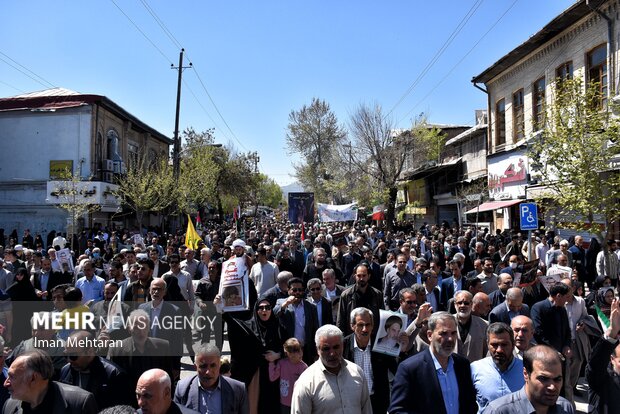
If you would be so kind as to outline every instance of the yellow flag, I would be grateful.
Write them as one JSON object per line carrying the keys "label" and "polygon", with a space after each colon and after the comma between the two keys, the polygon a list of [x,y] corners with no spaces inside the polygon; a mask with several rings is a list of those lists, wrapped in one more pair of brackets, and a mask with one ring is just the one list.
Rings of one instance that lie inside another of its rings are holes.
{"label": "yellow flag", "polygon": [[188,248],[197,249],[198,247],[198,243],[201,239],[195,229],[190,216],[188,215],[188,225],[186,233],[185,244]]}

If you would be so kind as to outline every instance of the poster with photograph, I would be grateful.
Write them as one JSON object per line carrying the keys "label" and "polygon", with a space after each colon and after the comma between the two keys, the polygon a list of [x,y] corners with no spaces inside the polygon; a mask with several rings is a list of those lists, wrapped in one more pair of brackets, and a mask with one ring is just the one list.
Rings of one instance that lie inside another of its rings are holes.
{"label": "poster with photograph", "polygon": [[299,224],[300,223],[307,222],[305,223],[314,222],[314,193],[288,193],[288,202],[289,208],[288,213],[290,222]]}
{"label": "poster with photograph", "polygon": [[377,335],[372,351],[392,356],[398,356],[400,352],[401,344],[399,340],[400,336],[405,330],[407,321],[405,314],[397,313],[384,310],[380,310],[380,320]]}
{"label": "poster with photograph", "polygon": [[219,292],[221,299],[223,308],[223,312],[229,312],[247,310],[249,305],[249,288],[248,281],[249,269],[247,268],[245,255],[241,257],[233,257],[223,263],[222,268]]}
{"label": "poster with photograph", "polygon": [[570,280],[572,272],[572,268],[565,266],[564,266],[555,265],[548,269],[547,274],[548,275],[559,275],[560,279],[569,278]]}
{"label": "poster with photograph", "polygon": [[521,266],[519,270],[515,271],[513,275],[513,287],[527,287],[533,285],[537,280],[538,260],[533,260],[525,263]]}
{"label": "poster with photograph", "polygon": [[74,272],[74,267],[71,252],[69,248],[64,248],[56,252],[56,257],[61,266],[63,271],[68,271],[72,273]]}
{"label": "poster with photograph", "polygon": [[549,274],[549,272],[544,276],[539,276],[539,280],[540,282],[548,292],[550,291],[551,287],[552,287],[556,284],[561,282],[561,278],[560,274]]}

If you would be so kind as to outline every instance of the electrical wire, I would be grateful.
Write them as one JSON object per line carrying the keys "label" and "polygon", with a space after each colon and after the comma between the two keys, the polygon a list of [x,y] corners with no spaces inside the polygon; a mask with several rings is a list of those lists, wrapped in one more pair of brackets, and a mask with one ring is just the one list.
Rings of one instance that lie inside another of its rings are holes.
{"label": "electrical wire", "polygon": [[473,51],[481,42],[501,21],[516,4],[520,0],[514,0],[513,2],[495,22],[491,26],[476,42],[468,51],[444,76],[421,100],[398,121],[398,123],[402,122],[406,118],[439,87],[454,71]]}
{"label": "electrical wire", "polygon": [[56,86],[31,70],[24,66],[19,63],[1,51],[0,54],[10,60],[10,62],[0,56],[0,60],[9,66],[21,73],[25,76],[29,78],[38,83],[46,88],[52,88],[56,87]]}
{"label": "electrical wire", "polygon": [[[231,128],[219,109],[207,88],[198,71],[196,66],[192,61],[193,70],[201,86],[218,115],[234,139],[241,147],[247,151],[249,151],[247,147],[242,143]],[[151,16],[175,46],[180,49],[182,48],[181,44],[169,29],[164,22],[150,6],[146,0],[140,0],[140,1]],[[191,92],[203,110],[216,125],[213,119],[208,113],[195,94]],[[186,50],[186,53],[188,60],[193,61],[192,60]],[[221,133],[223,129],[218,128]]]}
{"label": "electrical wire", "polygon": [[385,116],[384,118],[388,117],[405,99],[410,94],[439,59],[458,35],[462,30],[481,5],[484,0],[476,0],[476,1],[459,23],[448,38],[414,81],[396,103]]}
{"label": "electrical wire", "polygon": [[174,65],[172,61],[144,32],[124,11],[115,1],[116,0],[110,0],[116,7],[130,22],[154,48],[167,60],[170,65]]}

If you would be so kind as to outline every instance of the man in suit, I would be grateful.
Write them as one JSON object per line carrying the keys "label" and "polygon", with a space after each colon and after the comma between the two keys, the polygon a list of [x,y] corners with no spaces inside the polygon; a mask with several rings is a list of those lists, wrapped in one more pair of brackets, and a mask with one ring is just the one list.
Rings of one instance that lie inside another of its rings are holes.
{"label": "man in suit", "polygon": [[416,278],[412,273],[407,270],[407,264],[408,258],[403,254],[399,254],[396,258],[396,263],[397,267],[396,270],[391,272],[386,275],[384,281],[383,294],[384,308],[394,311],[399,308],[399,303],[398,294],[400,290],[406,287],[410,287],[416,282]]}
{"label": "man in suit", "polygon": [[[95,338],[92,333],[85,331],[74,331],[70,336],[64,348],[69,362],[62,368],[60,375],[60,381],[66,384],[77,386],[93,394],[100,410],[111,406],[131,403],[133,399],[133,393],[130,388],[127,374],[113,363],[102,357],[96,355],[96,348],[93,344]],[[76,345],[83,340],[84,346]]]}
{"label": "man in suit", "polygon": [[[153,246],[149,246],[147,249],[149,258],[153,261],[154,265],[153,277],[156,278],[163,277],[161,276],[171,270],[169,264],[161,260],[160,259],[160,254],[157,249]],[[162,246],[157,246],[160,247]]]}
{"label": "man in suit", "polygon": [[359,247],[357,243],[350,243],[349,248],[349,252],[343,256],[344,266],[342,270],[344,274],[344,280],[348,281],[353,273],[353,269],[360,263],[362,259],[362,255],[360,254]]}
{"label": "man in suit", "polygon": [[390,414],[409,413],[425,414],[430,413],[445,414],[449,412],[457,412],[461,414],[471,414],[476,413],[478,409],[475,398],[475,391],[472,381],[469,361],[463,357],[454,353],[457,341],[458,328],[454,317],[446,312],[436,312],[431,315],[428,321],[428,327],[427,334],[430,344],[429,348],[407,359],[399,365],[393,384],[391,401],[389,409]]}
{"label": "man in suit", "polygon": [[448,303],[453,297],[455,292],[461,290],[467,290],[467,285],[461,267],[461,263],[456,259],[452,259],[448,264],[452,276],[442,280],[440,292],[440,299],[441,307],[446,310],[448,309]]}
{"label": "man in suit", "polygon": [[137,413],[186,414],[195,414],[199,412],[176,403],[172,399],[172,381],[166,372],[160,369],[152,369],[143,373],[139,379],[135,390],[138,406],[140,407]]}
{"label": "man in suit", "polygon": [[486,330],[488,323],[483,319],[472,314],[473,295],[467,291],[460,291],[455,294],[454,301],[457,313],[454,316],[457,322],[458,332],[457,353],[465,357],[471,362],[473,362],[486,357],[487,352],[486,335]]}
{"label": "man in suit", "polygon": [[506,301],[494,307],[489,315],[489,323],[502,322],[510,325],[513,318],[519,315],[530,316],[530,308],[525,304],[523,304],[523,294],[521,288],[509,288],[506,293]]}
{"label": "man in suit", "polygon": [[308,281],[307,288],[308,292],[310,292],[310,296],[306,299],[315,306],[317,310],[318,320],[319,327],[328,324],[333,324],[332,304],[322,294],[322,284],[320,279],[315,278]]}
{"label": "man in suit", "polygon": [[[53,288],[59,285],[73,282],[69,274],[53,271],[51,261],[48,257],[41,258],[41,270],[34,273],[31,280],[37,295],[42,300],[51,302],[52,297],[51,292]],[[68,277],[64,277],[65,274]]]}
{"label": "man in suit", "polygon": [[513,278],[510,274],[506,273],[501,273],[498,277],[498,289],[490,293],[489,296],[491,303],[491,307],[494,308],[505,301],[507,292],[512,286]]}
{"label": "man in suit", "polygon": [[149,337],[150,323],[150,318],[148,313],[140,308],[131,312],[126,320],[131,337],[123,339],[120,347],[109,348],[108,355],[108,359],[123,369],[129,374],[129,390],[134,390],[141,373],[154,368],[162,369],[172,376],[173,372],[173,363],[170,354],[168,341],[163,339]]}
{"label": "man in suit", "polygon": [[396,358],[387,356],[376,352],[372,352],[371,332],[373,331],[373,316],[371,311],[365,308],[360,307],[353,310],[350,317],[353,333],[344,338],[343,349],[343,358],[356,364],[363,370],[369,389],[371,404],[374,413],[386,413],[389,405],[389,399],[390,393],[389,389],[388,368],[394,373],[397,365]]}
{"label": "man in suit", "polygon": [[343,286],[336,284],[336,278],[335,273],[333,269],[325,269],[322,274],[323,285],[324,283],[322,294],[331,304],[332,308],[333,323],[336,323],[336,319],[338,311],[339,302],[341,294],[346,289]]}
{"label": "man in suit", "polygon": [[444,310],[440,303],[440,292],[437,286],[438,279],[438,275],[432,270],[425,270],[422,276],[422,282],[425,288],[426,298],[426,302],[430,303],[433,311],[437,311]]}
{"label": "man in suit", "polygon": [[180,360],[183,350],[183,334],[182,330],[172,328],[174,321],[181,316],[180,309],[174,304],[164,301],[164,297],[166,293],[166,283],[162,278],[153,280],[150,285],[150,291],[151,301],[140,305],[139,308],[147,312],[150,318],[150,337],[167,340],[170,347],[170,352],[174,362],[175,378],[180,372]]}
{"label": "man in suit", "polygon": [[568,299],[568,295],[572,293],[570,288],[562,283],[558,283],[550,288],[549,297],[533,305],[531,311],[531,315],[534,325],[534,336],[537,343],[550,346],[558,352],[562,353],[566,358],[570,358],[572,354],[571,349],[571,334],[568,317],[565,306]]}
{"label": "man in suit", "polygon": [[316,306],[305,300],[305,289],[303,286],[303,281],[299,278],[293,278],[288,281],[288,289],[289,297],[277,304],[273,311],[286,331],[287,338],[281,338],[285,340],[289,338],[294,337],[304,344],[303,349],[303,355],[304,361],[309,365],[313,363],[317,354],[315,342],[313,339],[317,329],[319,328],[318,317]]}
{"label": "man in suit", "polygon": [[182,406],[199,412],[201,408],[201,393],[205,391],[208,392],[219,388],[221,396],[221,413],[232,414],[245,414],[249,413],[249,404],[245,384],[241,382],[225,376],[220,375],[220,364],[221,353],[219,349],[212,344],[207,343],[202,345],[196,353],[196,374],[181,380],[177,385],[174,396],[174,402]]}
{"label": "man in suit", "polygon": [[[93,394],[74,386],[61,383],[51,380],[54,370],[51,358],[42,350],[33,350],[22,355],[14,361],[9,369],[7,378],[4,385],[11,392],[11,398],[4,404],[3,413],[20,414],[35,410],[52,414],[95,414],[99,411]],[[52,400],[51,406],[41,405]]]}
{"label": "man in suit", "polygon": [[302,277],[303,271],[305,267],[305,263],[304,254],[302,251],[298,250],[298,244],[296,239],[292,239],[289,241],[290,253],[290,257],[293,264],[293,273],[295,277]]}

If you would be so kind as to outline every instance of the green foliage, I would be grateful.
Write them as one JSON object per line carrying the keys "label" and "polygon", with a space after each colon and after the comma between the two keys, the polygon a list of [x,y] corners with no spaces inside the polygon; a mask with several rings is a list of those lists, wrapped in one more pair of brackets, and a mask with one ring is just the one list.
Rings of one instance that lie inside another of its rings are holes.
{"label": "green foliage", "polygon": [[560,208],[561,212],[577,216],[575,227],[582,230],[588,228],[595,232],[597,228],[591,228],[597,216],[604,218],[606,228],[620,217],[620,178],[617,169],[613,168],[613,162],[620,152],[618,142],[619,121],[612,113],[610,108],[601,109],[598,105],[600,98],[597,85],[590,85],[585,88],[582,79],[574,79],[555,84],[553,88],[553,104],[548,106],[546,116],[546,123],[543,134],[530,144],[530,154],[533,169],[542,184],[547,185],[548,191],[543,195]]}
{"label": "green foliage", "polygon": [[280,187],[274,180],[263,174],[258,174],[257,180],[256,193],[256,205],[262,205],[267,206],[273,208],[277,208],[282,201],[282,192]]}
{"label": "green foliage", "polygon": [[325,101],[313,98],[310,105],[304,105],[299,111],[291,111],[287,128],[286,142],[289,154],[299,154],[302,160],[296,167],[296,177],[303,187],[315,193],[315,200],[322,202],[333,200],[335,195],[332,181],[340,178],[341,159],[339,153],[343,146],[346,135],[345,129],[338,124],[337,118]]}
{"label": "green foliage", "polygon": [[417,138],[415,146],[416,150],[425,161],[435,161],[439,163],[442,150],[445,146],[446,138],[447,135],[435,126],[429,126],[426,120],[423,119],[416,123],[412,129],[413,135]]}
{"label": "green foliage", "polygon": [[171,206],[177,198],[178,190],[175,184],[172,167],[168,161],[167,157],[162,157],[158,159],[150,159],[143,152],[138,155],[137,161],[128,163],[126,172],[117,180],[118,188],[114,193],[120,199],[123,204],[136,213],[138,224],[141,228],[144,215],[149,212],[159,213]]}
{"label": "green foliage", "polygon": [[86,203],[84,199],[88,197],[84,193],[84,186],[81,184],[85,181],[89,181],[91,179],[83,180],[78,172],[74,173],[68,169],[65,169],[65,173],[60,176],[64,179],[59,181],[57,186],[53,191],[59,199],[59,203],[55,206],[66,211],[70,219],[69,240],[72,240],[73,235],[79,232],[78,224],[80,219],[86,215],[99,210],[101,206]]}

